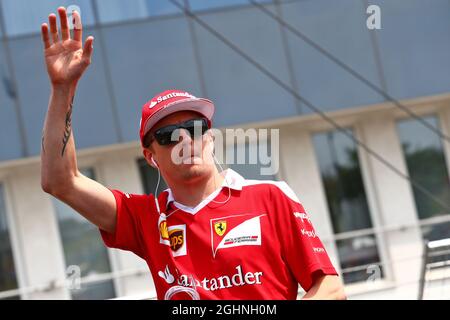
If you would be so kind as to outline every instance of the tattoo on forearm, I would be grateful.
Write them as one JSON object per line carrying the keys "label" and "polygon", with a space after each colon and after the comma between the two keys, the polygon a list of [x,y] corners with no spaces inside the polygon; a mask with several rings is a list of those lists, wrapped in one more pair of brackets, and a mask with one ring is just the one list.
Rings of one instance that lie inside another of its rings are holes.
{"label": "tattoo on forearm", "polygon": [[63,146],[61,155],[63,158],[66,148],[67,144],[69,141],[72,132],[71,121],[73,105],[74,97],[73,95],[71,102],[69,106],[69,109],[66,115],[65,126],[64,134],[62,142],[63,142]]}
{"label": "tattoo on forearm", "polygon": [[45,132],[43,130],[42,135],[41,142],[42,152],[45,153],[44,140],[44,136]]}

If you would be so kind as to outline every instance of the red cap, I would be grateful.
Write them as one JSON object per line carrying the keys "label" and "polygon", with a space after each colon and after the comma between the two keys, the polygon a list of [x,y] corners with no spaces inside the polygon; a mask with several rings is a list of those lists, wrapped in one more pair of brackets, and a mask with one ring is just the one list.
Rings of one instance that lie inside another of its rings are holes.
{"label": "red cap", "polygon": [[140,134],[141,144],[143,145],[143,140],[145,136],[158,121],[173,113],[181,111],[194,111],[200,113],[208,119],[210,124],[214,113],[214,104],[210,100],[202,98],[198,98],[185,91],[177,90],[168,90],[157,95],[145,104],[142,109],[142,115],[140,123]]}

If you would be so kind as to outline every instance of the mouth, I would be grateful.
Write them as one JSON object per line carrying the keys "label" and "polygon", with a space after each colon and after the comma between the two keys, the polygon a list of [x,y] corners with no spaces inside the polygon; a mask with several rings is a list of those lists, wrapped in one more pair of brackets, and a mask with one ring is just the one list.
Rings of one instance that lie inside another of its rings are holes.
{"label": "mouth", "polygon": [[182,159],[182,163],[185,164],[199,164],[203,163],[203,160],[201,156],[195,155],[190,155],[192,156],[188,156]]}

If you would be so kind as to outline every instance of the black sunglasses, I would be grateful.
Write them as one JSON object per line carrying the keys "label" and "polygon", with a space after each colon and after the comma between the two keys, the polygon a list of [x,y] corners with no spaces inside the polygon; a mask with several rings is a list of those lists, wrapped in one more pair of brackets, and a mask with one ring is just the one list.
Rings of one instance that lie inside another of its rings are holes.
{"label": "black sunglasses", "polygon": [[208,122],[204,117],[200,119],[194,119],[188,120],[179,124],[173,125],[169,125],[156,130],[153,134],[154,139],[158,142],[159,145],[164,146],[175,144],[179,142],[179,132],[174,134],[174,130],[184,129],[188,131],[192,139],[199,138],[195,136],[196,130],[201,132],[201,137],[209,129]]}

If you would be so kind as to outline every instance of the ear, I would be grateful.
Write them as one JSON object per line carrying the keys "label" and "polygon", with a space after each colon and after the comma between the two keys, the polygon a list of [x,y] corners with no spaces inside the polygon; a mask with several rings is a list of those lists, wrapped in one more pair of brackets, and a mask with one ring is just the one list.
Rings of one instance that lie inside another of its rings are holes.
{"label": "ear", "polygon": [[211,149],[211,152],[214,152],[214,146],[215,148],[214,139],[214,132],[213,134],[212,130],[208,130],[205,134],[205,138],[207,142],[208,147],[212,148]]}
{"label": "ear", "polygon": [[204,136],[208,143],[214,143],[214,132],[213,134],[212,130],[209,130],[205,132]]}
{"label": "ear", "polygon": [[213,154],[214,156],[216,144],[216,138],[215,133],[217,133],[217,129],[213,128],[212,125],[212,121],[209,119],[207,119],[208,124],[208,128],[209,128],[206,132],[204,136],[205,136],[207,143],[206,145],[208,149],[210,149],[211,154]]}
{"label": "ear", "polygon": [[157,166],[154,161],[153,154],[148,148],[144,148],[143,151],[144,156],[148,164],[154,168],[157,169]]}

